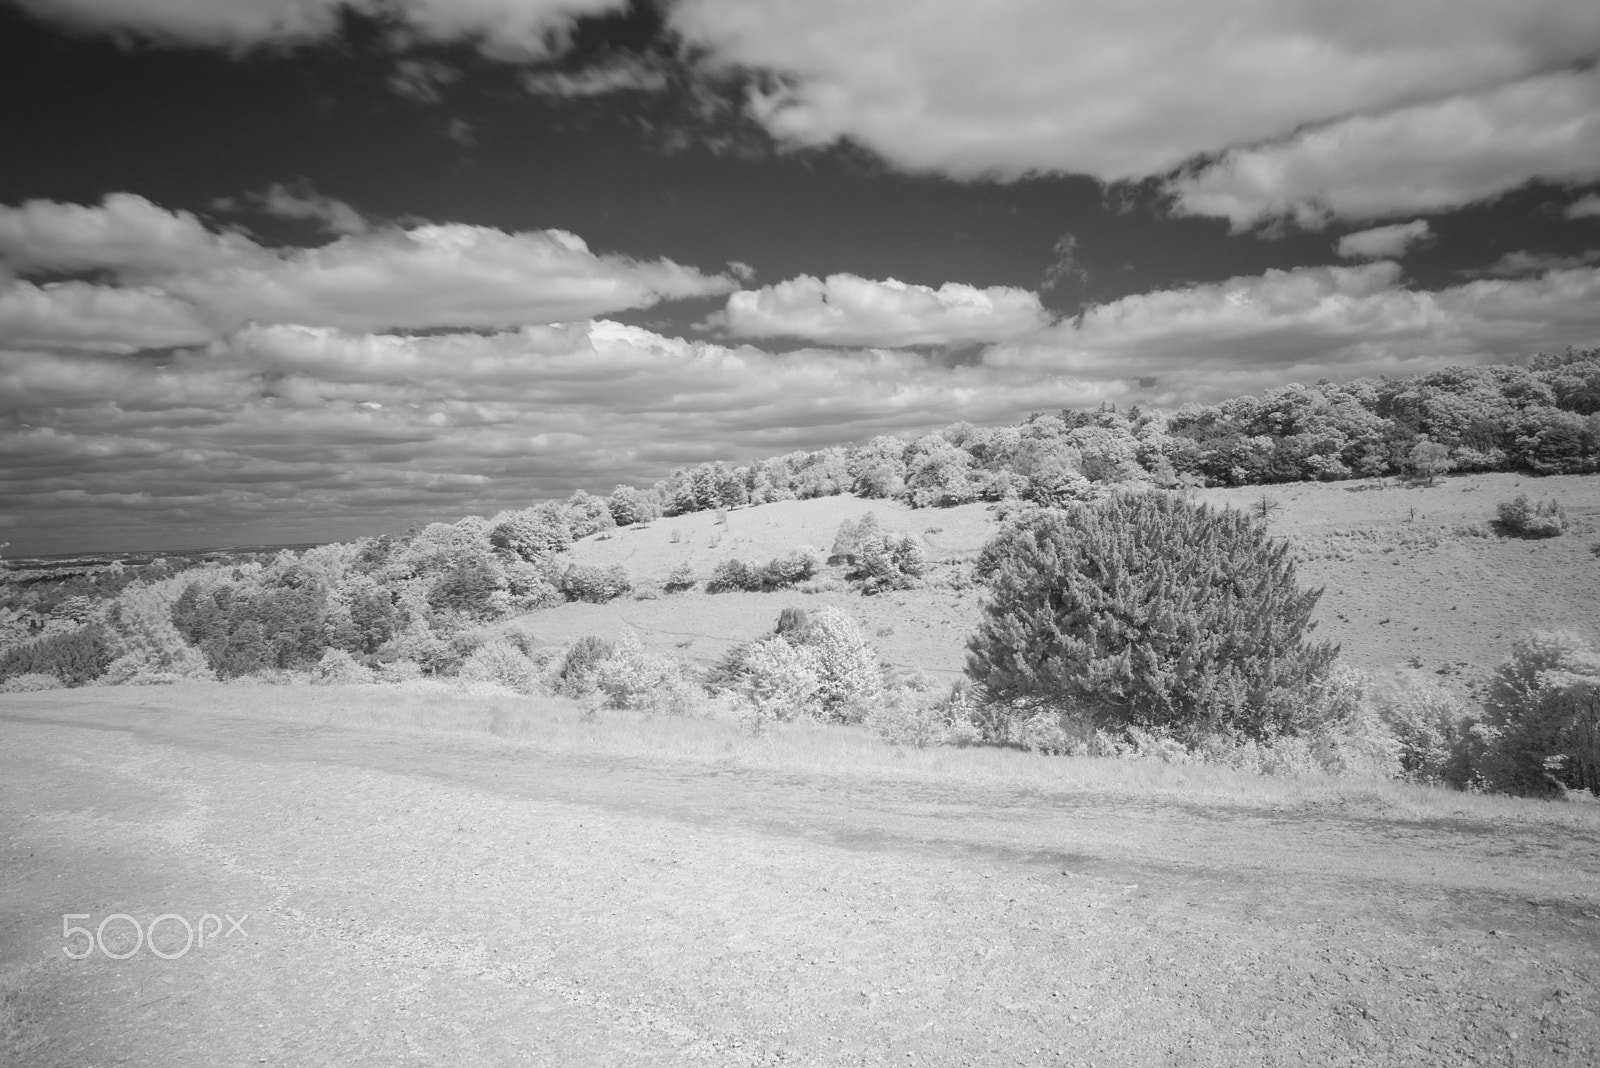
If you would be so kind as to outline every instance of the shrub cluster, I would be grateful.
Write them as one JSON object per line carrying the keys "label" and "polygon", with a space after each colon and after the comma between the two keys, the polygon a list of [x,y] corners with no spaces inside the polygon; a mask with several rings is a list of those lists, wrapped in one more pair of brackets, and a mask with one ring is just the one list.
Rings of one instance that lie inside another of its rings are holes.
{"label": "shrub cluster", "polygon": [[764,565],[756,566],[735,558],[717,563],[707,584],[707,591],[712,593],[736,591],[769,591],[787,588],[811,578],[816,573],[819,563],[817,554],[810,549],[802,548],[774,558]]}
{"label": "shrub cluster", "polygon": [[22,676],[41,675],[52,677],[67,686],[79,686],[99,678],[114,660],[104,627],[94,624],[72,630],[52,634],[5,649],[0,655],[0,681]]}
{"label": "shrub cluster", "polygon": [[1567,529],[1566,514],[1557,501],[1551,500],[1533,504],[1525,494],[1520,494],[1513,499],[1501,502],[1497,507],[1498,523],[1502,531],[1510,535],[1529,538],[1543,538],[1559,536]]}
{"label": "shrub cluster", "polygon": [[737,688],[747,699],[753,711],[753,724],[811,718],[835,722],[860,722],[885,694],[885,680],[876,655],[855,620],[831,605],[808,614],[802,627],[795,613],[788,613],[788,625],[776,634],[731,653],[712,677],[718,682]]}
{"label": "shrub cluster", "polygon": [[571,600],[595,603],[604,603],[631,592],[634,588],[626,569],[620,565],[598,566],[575,565],[570,565],[560,574],[559,587],[562,593]]}

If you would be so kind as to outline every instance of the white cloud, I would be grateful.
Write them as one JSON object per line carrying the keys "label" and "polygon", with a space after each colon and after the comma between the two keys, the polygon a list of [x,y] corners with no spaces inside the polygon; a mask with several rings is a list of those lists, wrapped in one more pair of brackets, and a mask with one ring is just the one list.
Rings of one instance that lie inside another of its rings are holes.
{"label": "white cloud", "polygon": [[32,199],[17,207],[0,205],[0,258],[22,271],[32,268],[69,271],[103,269],[136,275],[177,271],[199,271],[261,255],[263,251],[246,237],[210,232],[192,212],[170,212],[135,194],[111,193],[97,207]]}
{"label": "white cloud", "polygon": [[398,18],[411,33],[429,40],[474,40],[492,54],[520,57],[546,54],[548,37],[563,35],[574,17],[618,10],[624,0],[202,0],[20,0],[21,5],[43,18],[94,29],[137,34],[160,41],[238,48],[297,43],[330,37],[338,28],[340,8]]}
{"label": "white cloud", "polygon": [[794,88],[755,101],[758,113],[776,134],[809,145],[852,136],[900,164],[968,177],[991,172],[1013,177],[1034,169],[1079,172],[1110,180],[1158,174],[1193,155],[1286,134],[1302,125],[1465,93],[1600,52],[1600,8],[1586,0],[1366,0],[1333,5],[1286,4],[1276,0],[1096,0],[1068,5],[1055,0],[876,0],[811,0],[685,0],[671,9],[671,24],[723,62],[787,72]]}
{"label": "white cloud", "polygon": [[76,282],[50,283],[40,286],[22,280],[0,287],[0,343],[21,347],[72,349],[127,354],[141,349],[202,344],[214,336],[190,305],[151,288],[124,289]]}
{"label": "white cloud", "polygon": [[[98,208],[33,200],[18,208],[0,207],[0,260],[19,270],[107,270],[191,303],[220,330],[251,320],[369,329],[462,327],[485,328],[586,318],[672,299],[721,295],[735,288],[733,281],[665,260],[642,262],[618,255],[596,255],[577,235],[557,230],[511,233],[474,225],[433,225],[350,234],[319,248],[272,250],[237,234],[213,234],[192,213],[166,211],[141,197],[113,193]],[[341,216],[337,201],[311,207]],[[278,209],[301,210],[279,198]]]}
{"label": "white cloud", "polygon": [[515,331],[404,336],[306,325],[252,325],[195,350],[180,350],[159,365],[108,356],[0,347],[0,511],[22,517],[8,536],[20,545],[51,530],[104,528],[118,544],[351,537],[420,520],[489,512],[536,497],[652,480],[680,463],[712,458],[745,459],[969,420],[980,424],[1014,420],[1034,410],[1136,400],[1166,405],[1214,400],[1286,381],[1414,371],[1591,343],[1600,333],[1600,267],[1551,270],[1536,278],[1483,279],[1433,292],[1406,289],[1395,262],[1294,269],[1130,297],[1089,310],[1080,326],[1059,323],[989,348],[978,363],[953,367],[906,350],[807,348],[787,353],[672,337],[612,321],[527,326]]}
{"label": "white cloud", "polygon": [[1566,218],[1573,219],[1600,216],[1600,194],[1590,194],[1579,199],[1568,206],[1565,212]]}
{"label": "white cloud", "polygon": [[825,280],[806,275],[757,290],[745,290],[730,295],[725,310],[713,316],[709,324],[737,336],[764,337],[793,336],[825,344],[888,346],[965,343],[1007,339],[1039,329],[1049,321],[1035,293],[1011,287],[978,288],[960,283],[946,283],[937,289],[891,280],[875,281],[848,274],[833,274]]}
{"label": "white cloud", "polygon": [[275,218],[312,222],[326,233],[348,235],[364,233],[371,228],[363,215],[348,203],[319,193],[306,182],[292,186],[275,182],[264,191],[219,199],[214,205],[217,210],[234,211],[252,208]]}
{"label": "white cloud", "polygon": [[1411,247],[1430,238],[1431,232],[1428,222],[1420,219],[1405,223],[1373,228],[1345,235],[1337,243],[1336,252],[1343,258],[1379,259],[1399,258]]}
{"label": "white cloud", "polygon": [[1535,178],[1574,185],[1600,179],[1600,65],[1536,76],[1476,92],[1352,116],[1299,132],[1278,141],[1234,150],[1201,171],[1171,183],[1180,211],[1229,218],[1236,231],[1285,216],[1312,228],[1334,219],[1366,219],[1402,213],[1439,211],[1498,196]]}
{"label": "white cloud", "polygon": [[1465,271],[1460,273],[1490,276],[1513,277],[1583,266],[1600,262],[1600,249],[1590,249],[1576,255],[1565,255],[1550,253],[1538,253],[1521,250],[1506,253],[1489,266],[1475,271]]}
{"label": "white cloud", "polygon": [[1081,324],[1061,323],[1031,338],[990,349],[985,361],[997,367],[1034,369],[1083,377],[1158,378],[1167,403],[1259,389],[1292,377],[1309,380],[1383,373],[1400,374],[1447,363],[1473,363],[1591,343],[1600,333],[1600,268],[1554,270],[1534,279],[1476,281],[1434,292],[1404,288],[1398,263],[1382,261],[1358,266],[1309,267],[1230,279],[1219,283],[1131,296],[1090,309]]}
{"label": "white cloud", "polygon": [[571,73],[559,71],[538,72],[525,75],[522,79],[523,87],[532,94],[564,97],[592,97],[620,91],[655,91],[665,88],[668,79],[661,71],[636,60],[624,60]]}

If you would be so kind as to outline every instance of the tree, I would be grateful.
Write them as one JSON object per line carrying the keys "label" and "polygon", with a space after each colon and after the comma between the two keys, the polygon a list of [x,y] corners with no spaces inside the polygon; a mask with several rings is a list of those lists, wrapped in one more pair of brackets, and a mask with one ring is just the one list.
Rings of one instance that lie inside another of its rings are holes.
{"label": "tree", "polygon": [[1439,443],[1427,440],[1420,440],[1412,448],[1409,455],[1409,467],[1416,477],[1425,478],[1431,486],[1439,475],[1447,472],[1455,467],[1447,447]]}
{"label": "tree", "polygon": [[1041,700],[1064,711],[1078,711],[1106,725],[1231,730],[1262,738],[1295,728],[1306,713],[1311,693],[1334,662],[1335,646],[1310,642],[1311,616],[1322,591],[1300,589],[1287,542],[1272,538],[1244,513],[1212,510],[1169,494],[1125,493],[1096,504],[1029,513],[985,546],[978,566],[990,589],[978,631],[969,642],[968,673],[995,701]]}

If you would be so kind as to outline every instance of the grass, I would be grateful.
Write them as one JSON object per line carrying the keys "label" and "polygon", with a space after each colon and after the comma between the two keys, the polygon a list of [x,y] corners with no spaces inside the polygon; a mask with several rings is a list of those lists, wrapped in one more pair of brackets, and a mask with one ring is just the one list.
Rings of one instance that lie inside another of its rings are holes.
{"label": "grass", "polygon": [[1306,775],[1269,777],[1213,765],[1168,765],[1159,761],[1047,756],[991,746],[912,748],[889,745],[863,728],[813,723],[778,723],[753,736],[729,714],[713,706],[701,717],[654,717],[629,711],[593,711],[579,702],[553,697],[462,695],[436,683],[389,686],[253,686],[189,683],[151,690],[119,690],[115,693],[155,698],[154,705],[227,717],[267,718],[329,728],[491,736],[511,745],[572,754],[597,753],[638,760],[875,779],[910,779],[955,787],[1043,793],[1106,793],[1140,799],[1196,802],[1268,810],[1287,815],[1334,815],[1420,821],[1455,820],[1501,826],[1557,827],[1600,834],[1600,805],[1538,801],[1382,780]]}

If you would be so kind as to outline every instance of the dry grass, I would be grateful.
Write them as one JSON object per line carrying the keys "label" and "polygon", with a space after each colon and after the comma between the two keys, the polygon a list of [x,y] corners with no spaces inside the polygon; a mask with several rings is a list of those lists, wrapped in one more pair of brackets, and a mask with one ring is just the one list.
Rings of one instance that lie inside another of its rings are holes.
{"label": "dry grass", "polygon": [[[1600,832],[1600,805],[1577,802],[1562,804],[1385,781],[1315,775],[1266,777],[1222,767],[1086,757],[1055,757],[987,746],[916,749],[890,745],[864,729],[811,723],[777,723],[755,736],[713,706],[700,718],[653,717],[627,711],[596,711],[562,698],[464,695],[440,685],[279,687],[193,683],[136,692],[151,704],[226,717],[266,718],[331,728],[493,736],[510,745],[557,752],[870,779],[909,779],[961,787],[1048,794],[1097,793],[1235,806],[1293,814],[1327,814],[1417,821],[1458,820],[1503,826],[1524,825]],[[73,698],[68,692],[29,696],[31,701]]]}

